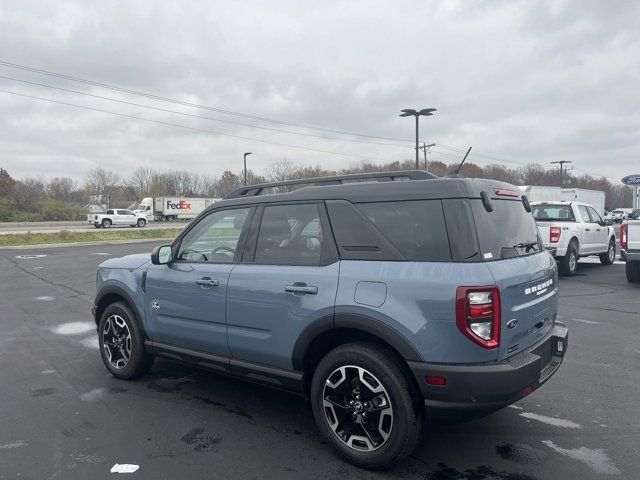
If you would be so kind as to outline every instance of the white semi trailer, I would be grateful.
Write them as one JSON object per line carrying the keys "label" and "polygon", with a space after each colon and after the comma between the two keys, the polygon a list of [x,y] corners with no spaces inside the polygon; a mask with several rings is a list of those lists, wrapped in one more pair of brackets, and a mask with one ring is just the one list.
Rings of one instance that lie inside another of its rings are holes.
{"label": "white semi trailer", "polygon": [[581,202],[589,204],[594,207],[597,212],[604,217],[605,207],[605,192],[601,191],[577,188],[567,188],[543,186],[519,186],[521,190],[531,202],[546,201],[559,201],[563,200]]}
{"label": "white semi trailer", "polygon": [[180,219],[190,219],[194,218],[212,204],[221,199],[217,198],[201,198],[179,197],[170,197],[147,197],[142,200],[134,210],[134,212],[144,214],[148,221],[174,221]]}

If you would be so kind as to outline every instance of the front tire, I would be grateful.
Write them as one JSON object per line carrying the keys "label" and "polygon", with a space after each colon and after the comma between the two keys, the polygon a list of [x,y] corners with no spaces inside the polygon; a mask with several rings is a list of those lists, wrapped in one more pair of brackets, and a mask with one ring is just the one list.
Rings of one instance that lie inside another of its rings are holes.
{"label": "front tire", "polygon": [[107,219],[104,219],[102,222],[102,227],[105,228],[109,228],[113,225],[112,224],[111,220]]}
{"label": "front tire", "polygon": [[149,370],[153,363],[154,357],[145,352],[144,339],[135,317],[129,306],[122,302],[117,302],[108,306],[102,314],[98,329],[98,337],[101,356],[106,368],[114,377],[127,380],[141,376]]}
{"label": "front tire", "polygon": [[565,256],[560,259],[559,264],[559,271],[561,275],[566,276],[574,276],[577,270],[578,256],[577,249],[574,242],[572,242],[567,249]]}
{"label": "front tire", "polygon": [[368,343],[358,342],[342,345],[329,352],[320,362],[314,373],[310,393],[313,412],[319,430],[340,455],[357,466],[373,469],[382,469],[390,467],[412,453],[420,436],[422,420],[422,412],[418,407],[410,382],[397,360],[390,352]]}
{"label": "front tire", "polygon": [[629,283],[640,283],[640,262],[632,262],[626,261],[626,276]]}
{"label": "front tire", "polygon": [[615,240],[611,238],[608,248],[607,252],[603,253],[599,255],[601,263],[604,265],[611,265],[615,262],[616,247]]}
{"label": "front tire", "polygon": [[137,222],[137,226],[141,228],[146,226],[146,221],[143,219],[139,219]]}

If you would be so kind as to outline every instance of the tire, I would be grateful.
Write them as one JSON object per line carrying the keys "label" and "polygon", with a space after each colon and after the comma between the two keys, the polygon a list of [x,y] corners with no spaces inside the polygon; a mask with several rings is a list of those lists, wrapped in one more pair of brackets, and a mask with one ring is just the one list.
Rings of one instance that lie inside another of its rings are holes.
{"label": "tire", "polygon": [[141,228],[146,226],[146,221],[143,219],[139,219],[137,222],[137,226]]}
{"label": "tire", "polygon": [[[338,346],[323,357],[314,373],[310,393],[313,413],[319,430],[340,455],[357,466],[370,469],[382,469],[390,467],[412,453],[420,436],[422,421],[422,413],[410,382],[396,358],[389,352],[370,343],[356,342]],[[339,418],[343,418],[351,426],[343,429]],[[366,433],[363,425],[369,426]],[[360,435],[351,435],[354,430]],[[355,380],[358,385],[352,389]]]}
{"label": "tire", "polygon": [[99,224],[94,224],[94,226],[97,230],[98,229],[102,226]]}
{"label": "tire", "polygon": [[166,217],[166,221],[171,222],[175,221],[176,219],[176,217],[172,215],[170,215]]}
{"label": "tire", "polygon": [[105,228],[110,228],[112,225],[112,221],[108,219],[104,219],[102,222],[102,227]]}
{"label": "tire", "polygon": [[629,283],[640,283],[640,262],[632,262],[626,261],[626,276]]}
{"label": "tire", "polygon": [[574,276],[577,270],[578,256],[577,248],[576,243],[572,241],[569,245],[566,252],[565,256],[560,258],[559,265],[559,271],[561,275],[566,276]]}
{"label": "tire", "polygon": [[[102,314],[98,329],[99,348],[104,365],[114,377],[125,380],[137,378],[147,372],[153,364],[154,356],[145,352],[143,335],[139,327],[135,316],[129,306],[122,302],[117,302],[108,306]],[[115,340],[115,335],[119,335],[123,340],[120,344]]]}
{"label": "tire", "polygon": [[615,239],[611,239],[608,248],[607,252],[603,253],[599,255],[600,260],[603,265],[612,265],[615,260],[616,246]]}

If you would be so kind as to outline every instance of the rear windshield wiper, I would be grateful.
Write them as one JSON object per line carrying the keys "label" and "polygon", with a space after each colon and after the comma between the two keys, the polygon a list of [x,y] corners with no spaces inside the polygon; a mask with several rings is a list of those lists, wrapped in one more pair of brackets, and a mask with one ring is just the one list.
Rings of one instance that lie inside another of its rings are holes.
{"label": "rear windshield wiper", "polygon": [[522,242],[517,244],[513,246],[514,249],[519,248],[525,248],[527,252],[532,248],[538,246],[538,241],[531,241],[529,242]]}

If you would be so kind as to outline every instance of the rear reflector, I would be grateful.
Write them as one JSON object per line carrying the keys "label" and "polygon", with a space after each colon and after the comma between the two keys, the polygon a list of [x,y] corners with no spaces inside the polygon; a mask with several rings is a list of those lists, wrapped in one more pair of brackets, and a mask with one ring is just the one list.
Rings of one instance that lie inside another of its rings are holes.
{"label": "rear reflector", "polygon": [[524,388],[522,392],[522,395],[525,396],[529,395],[533,390],[533,387],[529,386],[528,386]]}
{"label": "rear reflector", "polygon": [[437,386],[442,386],[446,385],[446,378],[444,377],[438,376],[426,375],[425,378],[427,384]]}
{"label": "rear reflector", "polygon": [[508,189],[494,188],[493,190],[495,195],[501,196],[518,197],[519,197],[519,195],[516,191]]}
{"label": "rear reflector", "polygon": [[628,224],[622,224],[620,230],[620,244],[621,248],[627,248],[628,244]]}
{"label": "rear reflector", "polygon": [[561,228],[557,226],[553,226],[551,227],[550,228],[550,242],[553,243],[558,243],[560,239],[561,235]]}

